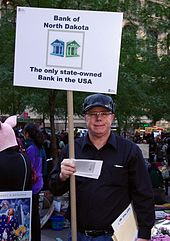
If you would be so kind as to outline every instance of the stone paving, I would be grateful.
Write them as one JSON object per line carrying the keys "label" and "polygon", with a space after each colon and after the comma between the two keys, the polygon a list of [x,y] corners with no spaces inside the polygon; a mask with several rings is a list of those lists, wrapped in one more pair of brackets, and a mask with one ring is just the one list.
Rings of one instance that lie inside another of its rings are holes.
{"label": "stone paving", "polygon": [[41,241],[55,241],[53,240],[60,241],[67,241],[68,228],[66,228],[60,231],[56,231],[51,229],[52,228],[44,228],[46,229],[42,229],[41,234]]}

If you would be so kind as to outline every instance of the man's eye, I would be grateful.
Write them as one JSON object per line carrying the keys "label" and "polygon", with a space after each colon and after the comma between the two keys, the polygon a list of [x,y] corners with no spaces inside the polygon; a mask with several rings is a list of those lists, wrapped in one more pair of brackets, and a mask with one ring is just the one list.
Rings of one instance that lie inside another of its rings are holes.
{"label": "man's eye", "polygon": [[111,112],[91,112],[87,113],[87,114],[92,117],[101,116],[107,116],[111,114]]}

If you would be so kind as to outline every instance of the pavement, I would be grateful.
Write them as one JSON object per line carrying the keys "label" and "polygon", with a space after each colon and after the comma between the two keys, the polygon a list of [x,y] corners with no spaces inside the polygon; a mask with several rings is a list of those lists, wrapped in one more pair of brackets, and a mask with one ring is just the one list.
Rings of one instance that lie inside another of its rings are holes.
{"label": "pavement", "polygon": [[43,228],[41,231],[41,241],[67,241],[67,237],[69,228],[64,228],[63,230],[57,231],[53,230],[50,228]]}

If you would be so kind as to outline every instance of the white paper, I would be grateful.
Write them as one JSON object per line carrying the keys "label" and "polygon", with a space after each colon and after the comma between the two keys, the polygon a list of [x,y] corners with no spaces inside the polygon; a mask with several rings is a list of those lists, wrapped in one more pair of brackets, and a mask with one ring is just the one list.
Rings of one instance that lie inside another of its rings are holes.
{"label": "white paper", "polygon": [[100,175],[103,162],[102,160],[97,160],[81,159],[73,159],[74,162],[76,167],[76,173],[75,171],[74,175],[86,177],[91,178],[98,179]]}
{"label": "white paper", "polygon": [[170,232],[170,220],[163,219],[161,220],[157,220],[154,226],[151,231],[151,235],[153,238],[156,234],[157,236],[157,233],[161,230],[159,229],[164,229]]}
{"label": "white paper", "polygon": [[166,212],[162,211],[155,211],[155,219],[164,219],[168,214]]}

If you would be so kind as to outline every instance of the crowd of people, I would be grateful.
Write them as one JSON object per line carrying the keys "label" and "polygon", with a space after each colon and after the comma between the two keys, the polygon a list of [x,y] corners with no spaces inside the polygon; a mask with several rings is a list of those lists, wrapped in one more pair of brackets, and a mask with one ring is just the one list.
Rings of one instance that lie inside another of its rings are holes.
{"label": "crowd of people", "polygon": [[138,144],[148,144],[149,150],[149,156],[145,161],[151,179],[152,185],[155,195],[155,200],[156,204],[160,204],[165,203],[165,198],[164,194],[168,196],[168,190],[170,178],[170,133],[163,133],[163,132],[155,136],[153,132],[151,133],[144,133],[142,137],[141,137],[140,133],[136,133],[133,140],[135,142]]}
{"label": "crowd of people", "polygon": [[[110,241],[113,234],[111,224],[132,201],[137,216],[138,224],[138,241],[145,241],[149,240],[152,226],[154,225],[154,201],[157,201],[151,189],[160,188],[165,189],[165,193],[168,194],[168,187],[169,175],[165,176],[165,172],[162,167],[166,166],[169,174],[170,158],[170,138],[163,136],[154,137],[153,133],[141,136],[137,134],[134,136],[133,141],[128,140],[116,134],[111,131],[111,125],[115,117],[115,104],[110,96],[101,94],[89,95],[84,101],[83,112],[88,130],[87,134],[80,137],[77,132],[75,135],[75,158],[80,159],[103,160],[103,164],[101,174],[98,180],[90,178],[80,177],[76,177],[76,186],[78,229],[78,241],[88,240],[87,237],[93,237],[96,241],[100,240]],[[27,173],[25,186],[25,190],[32,190],[33,205],[32,206],[32,227],[31,231],[32,241],[41,241],[39,209],[39,193],[44,189],[48,188],[55,195],[61,195],[69,190],[69,177],[76,171],[76,167],[74,163],[68,159],[69,157],[68,133],[63,131],[57,135],[57,146],[59,153],[59,158],[57,164],[49,171],[47,165],[47,159],[51,158],[51,144],[50,135],[38,127],[34,124],[27,124],[20,133],[15,127],[16,123],[16,116],[12,116],[4,122],[0,122],[0,139],[5,141],[0,142],[0,183],[0,191],[22,190],[23,186],[22,182],[23,178],[21,174],[25,173],[23,165],[23,155],[26,162],[27,168]],[[149,158],[144,162],[141,150],[135,143],[142,143],[149,144]],[[3,165],[4,160],[8,162],[11,170],[6,168],[6,163]],[[69,208],[66,216],[70,219]],[[70,231],[68,241],[72,240]],[[10,175],[9,180],[4,177]],[[15,160],[15,166],[13,160]]]}
{"label": "crowd of people", "polygon": [[141,133],[136,132],[133,138],[133,141],[136,143],[141,144],[139,143],[149,144],[149,161],[152,162],[161,162],[165,161],[170,167],[170,133],[167,132],[167,133],[162,132],[154,136],[154,132],[150,133],[143,133],[142,137],[140,134]]}
{"label": "crowd of people", "polygon": [[[149,158],[145,159],[145,163],[148,170],[154,192],[155,192],[155,202],[159,204],[165,202],[165,198],[161,197],[163,192],[168,196],[168,190],[170,175],[169,170],[170,172],[170,133],[161,133],[155,136],[154,132],[150,133],[143,133],[142,135],[137,131],[131,139],[131,140],[137,144],[149,144]],[[44,182],[43,189],[48,189],[48,176],[51,170],[52,170],[52,166],[48,167],[48,162],[45,160],[50,160],[52,155],[51,152],[51,135],[46,132],[45,129],[42,128],[38,130],[42,133],[42,140],[41,147],[43,151],[42,166],[42,175]],[[18,148],[22,151],[26,150],[29,145],[29,137],[27,140],[24,131],[25,127],[22,132],[14,128],[18,143]],[[56,142],[59,156],[61,151],[68,143],[68,133],[63,130],[56,135]],[[80,133],[75,129],[75,139],[80,138]]]}

